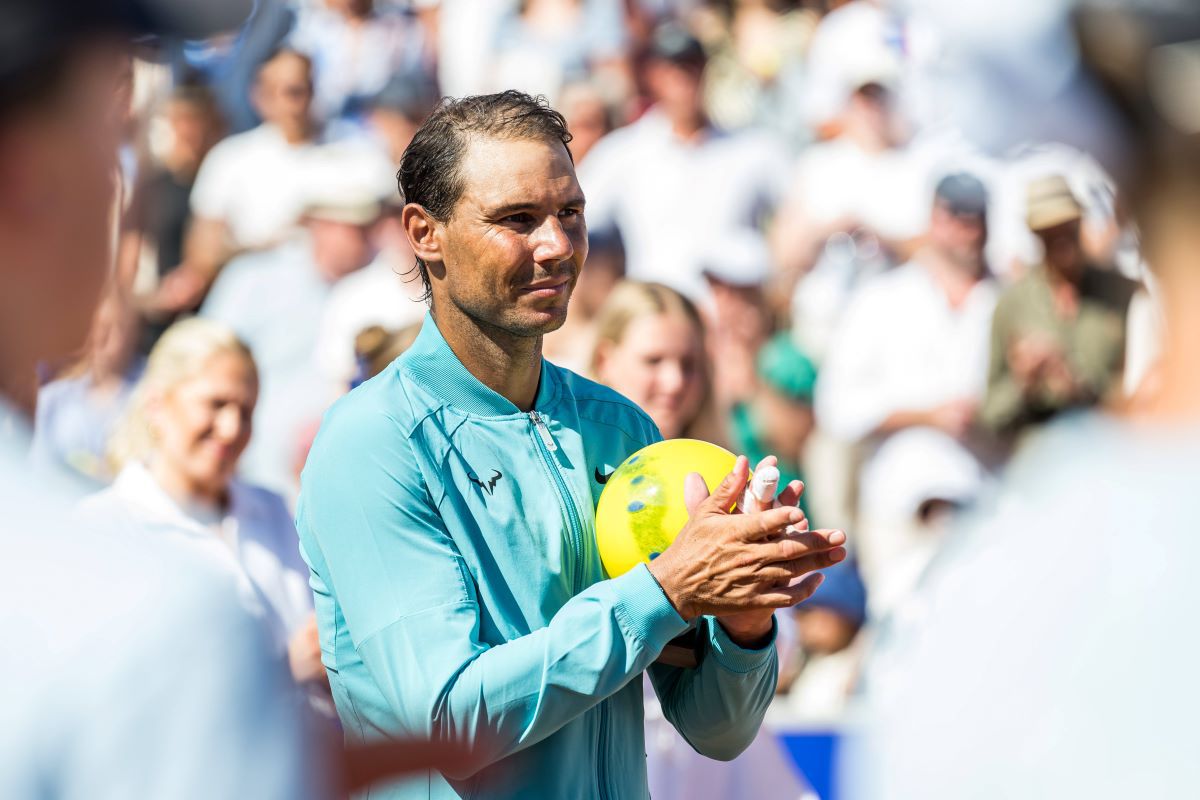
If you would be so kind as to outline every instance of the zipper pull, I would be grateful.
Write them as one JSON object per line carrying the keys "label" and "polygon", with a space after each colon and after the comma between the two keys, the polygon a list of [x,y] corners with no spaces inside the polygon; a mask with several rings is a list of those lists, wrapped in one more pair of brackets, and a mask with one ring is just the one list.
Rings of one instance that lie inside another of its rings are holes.
{"label": "zipper pull", "polygon": [[529,415],[543,443],[548,451],[553,452],[558,449],[556,444],[539,412],[530,410]]}

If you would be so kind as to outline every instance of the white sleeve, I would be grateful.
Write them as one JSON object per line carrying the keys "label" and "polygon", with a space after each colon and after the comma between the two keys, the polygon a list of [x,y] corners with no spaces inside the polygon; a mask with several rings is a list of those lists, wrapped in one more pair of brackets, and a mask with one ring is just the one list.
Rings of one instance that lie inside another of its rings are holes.
{"label": "white sleeve", "polygon": [[894,409],[889,406],[886,395],[880,391],[879,380],[882,370],[879,361],[879,337],[887,335],[886,329],[879,327],[885,317],[876,299],[880,294],[868,288],[852,300],[839,326],[823,364],[816,387],[815,410],[822,427],[837,438],[847,441],[858,441],[872,433]]}
{"label": "white sleeve", "polygon": [[197,173],[189,198],[190,209],[195,216],[210,219],[223,219],[227,217],[232,185],[232,175],[227,141],[216,145],[204,158]]}

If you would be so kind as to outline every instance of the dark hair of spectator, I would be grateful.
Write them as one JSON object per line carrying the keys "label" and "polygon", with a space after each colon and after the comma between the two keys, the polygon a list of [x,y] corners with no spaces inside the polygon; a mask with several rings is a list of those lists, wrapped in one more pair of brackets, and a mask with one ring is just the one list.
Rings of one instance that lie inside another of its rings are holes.
{"label": "dark hair of spectator", "polygon": [[66,46],[61,46],[50,50],[12,74],[5,75],[0,82],[0,126],[6,126],[13,120],[32,110],[52,104],[57,99],[69,69],[78,51]]}
{"label": "dark hair of spectator", "polygon": [[[460,169],[471,137],[518,140],[542,140],[561,142],[570,157],[569,143],[572,138],[563,115],[551,108],[545,97],[509,90],[501,93],[443,100],[421,126],[404,152],[397,178],[399,191],[405,203],[419,204],[434,220],[445,221],[449,219],[465,188],[465,178]],[[430,289],[426,265],[418,258],[416,262],[428,298]]]}

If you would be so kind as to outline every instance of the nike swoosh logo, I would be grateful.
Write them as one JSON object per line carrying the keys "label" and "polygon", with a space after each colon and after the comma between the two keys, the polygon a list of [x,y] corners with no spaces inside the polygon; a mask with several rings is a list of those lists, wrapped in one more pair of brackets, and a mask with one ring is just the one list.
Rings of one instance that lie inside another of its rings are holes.
{"label": "nike swoosh logo", "polygon": [[601,473],[598,467],[594,471],[594,475],[596,482],[602,485],[606,484],[615,470],[605,474]]}

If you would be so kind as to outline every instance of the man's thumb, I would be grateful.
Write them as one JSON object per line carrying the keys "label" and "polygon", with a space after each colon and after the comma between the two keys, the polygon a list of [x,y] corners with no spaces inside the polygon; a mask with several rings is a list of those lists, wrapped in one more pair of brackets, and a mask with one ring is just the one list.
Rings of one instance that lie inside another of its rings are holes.
{"label": "man's thumb", "polygon": [[738,456],[732,471],[726,476],[712,494],[712,498],[717,507],[724,512],[729,512],[742,496],[748,480],[749,472],[748,459],[744,456]]}

